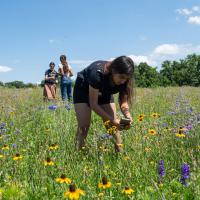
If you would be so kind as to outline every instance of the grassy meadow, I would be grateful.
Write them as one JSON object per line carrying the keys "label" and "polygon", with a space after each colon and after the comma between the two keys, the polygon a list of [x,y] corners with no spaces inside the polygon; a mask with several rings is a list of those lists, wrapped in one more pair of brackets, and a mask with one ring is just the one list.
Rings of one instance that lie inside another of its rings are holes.
{"label": "grassy meadow", "polygon": [[[124,153],[116,154],[113,147],[112,138],[106,134],[106,130],[100,118],[93,113],[92,121],[87,140],[86,147],[80,152],[75,151],[74,140],[77,126],[73,104],[70,109],[59,101],[55,104],[42,102],[42,88],[26,89],[10,89],[0,88],[0,199],[7,200],[55,200],[68,198],[79,190],[80,199],[90,199],[121,200],[125,199],[146,200],[196,200],[200,199],[200,92],[200,88],[185,87],[174,88],[136,89],[136,101],[131,110],[134,121],[133,126],[128,130],[122,131]],[[78,195],[74,195],[74,199],[78,199]],[[68,187],[71,181],[70,193]],[[117,113],[120,117],[119,107]]]}

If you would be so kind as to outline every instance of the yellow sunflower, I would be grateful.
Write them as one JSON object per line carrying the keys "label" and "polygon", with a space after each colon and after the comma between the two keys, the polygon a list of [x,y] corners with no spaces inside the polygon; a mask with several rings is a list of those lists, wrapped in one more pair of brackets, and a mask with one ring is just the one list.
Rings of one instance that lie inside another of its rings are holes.
{"label": "yellow sunflower", "polygon": [[110,181],[109,183],[106,177],[103,177],[102,179],[102,183],[99,183],[98,186],[99,188],[106,189],[111,187],[112,185]]}
{"label": "yellow sunflower", "polygon": [[122,190],[122,194],[123,193],[127,195],[131,195],[134,191],[134,190],[128,187],[124,187],[126,188]]}
{"label": "yellow sunflower", "polygon": [[65,183],[70,184],[71,183],[71,179],[67,178],[63,173],[60,177],[61,178],[56,178],[56,182],[61,183]]}
{"label": "yellow sunflower", "polygon": [[72,200],[78,200],[79,199],[81,195],[85,195],[85,192],[84,191],[80,189],[76,189],[75,184],[71,184],[69,187],[69,190],[64,193],[64,197],[69,199]]}
{"label": "yellow sunflower", "polygon": [[18,153],[17,153],[13,156],[13,160],[17,161],[18,160],[22,159],[22,156]]}
{"label": "yellow sunflower", "polygon": [[5,156],[2,154],[0,154],[0,158],[3,158]]}

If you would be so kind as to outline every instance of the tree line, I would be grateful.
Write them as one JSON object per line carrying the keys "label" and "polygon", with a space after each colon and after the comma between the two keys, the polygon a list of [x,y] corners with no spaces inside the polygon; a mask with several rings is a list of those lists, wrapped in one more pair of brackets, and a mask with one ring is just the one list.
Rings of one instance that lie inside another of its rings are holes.
{"label": "tree line", "polygon": [[[152,87],[165,86],[163,87],[172,86],[196,86],[194,87],[200,86],[200,55],[193,54],[189,55],[184,59],[182,59],[178,61],[171,61],[167,60],[162,63],[161,66],[161,70],[159,71],[158,72],[157,67],[153,67],[149,65],[146,63],[140,63],[139,65],[135,66],[135,78],[137,87],[146,87],[144,88]],[[0,81],[0,86],[8,87],[21,88],[28,88],[33,87],[31,88],[38,86],[38,85],[30,83],[25,84],[21,81],[16,81],[5,83],[4,83]],[[40,85],[41,86],[45,85],[43,80]]]}

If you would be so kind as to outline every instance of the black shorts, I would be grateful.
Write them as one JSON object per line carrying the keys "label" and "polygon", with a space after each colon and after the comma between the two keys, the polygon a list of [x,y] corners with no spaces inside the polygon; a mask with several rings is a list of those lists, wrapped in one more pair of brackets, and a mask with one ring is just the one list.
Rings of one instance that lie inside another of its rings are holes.
{"label": "black shorts", "polygon": [[[84,82],[84,81],[81,77],[77,77],[76,81],[75,82],[73,93],[73,102],[74,104],[79,103],[87,103],[89,106],[89,84]],[[98,98],[98,104],[100,105],[105,104],[114,103],[114,98],[112,94],[103,94],[105,95],[100,95]]]}

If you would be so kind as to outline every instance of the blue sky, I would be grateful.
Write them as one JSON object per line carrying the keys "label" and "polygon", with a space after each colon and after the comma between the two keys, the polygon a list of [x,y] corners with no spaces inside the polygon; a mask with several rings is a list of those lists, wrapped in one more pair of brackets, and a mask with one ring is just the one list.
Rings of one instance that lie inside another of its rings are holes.
{"label": "blue sky", "polygon": [[44,73],[50,61],[56,62],[56,70],[59,63],[59,55],[66,54],[69,62],[73,69],[75,74],[93,61],[101,59],[108,60],[121,55],[126,55],[131,57],[137,64],[143,61],[160,69],[160,63],[167,59],[172,60],[183,58],[188,54],[195,53],[200,54],[200,0],[170,0],[166,1],[162,0],[28,0],[0,0],[0,81],[6,82],[17,80],[34,83],[39,82],[44,78]]}

